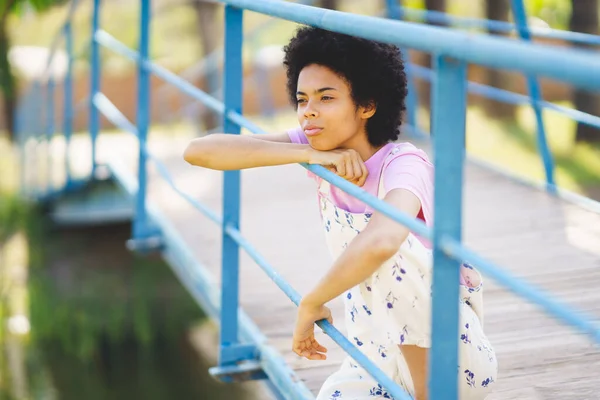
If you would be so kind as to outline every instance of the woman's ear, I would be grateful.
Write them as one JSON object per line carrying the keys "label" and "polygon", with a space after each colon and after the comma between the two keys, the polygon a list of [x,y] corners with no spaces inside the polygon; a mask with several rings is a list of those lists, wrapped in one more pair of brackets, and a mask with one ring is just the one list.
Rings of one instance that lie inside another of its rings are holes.
{"label": "woman's ear", "polygon": [[375,113],[377,108],[375,102],[371,101],[365,106],[361,107],[361,118],[364,119],[368,119],[372,117]]}

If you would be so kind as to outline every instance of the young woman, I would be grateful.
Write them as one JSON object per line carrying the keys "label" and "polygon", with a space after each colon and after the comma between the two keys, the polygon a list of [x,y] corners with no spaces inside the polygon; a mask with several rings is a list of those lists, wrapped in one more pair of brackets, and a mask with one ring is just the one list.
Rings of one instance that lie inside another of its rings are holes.
{"label": "young woman", "polygon": [[[433,167],[424,152],[408,143],[397,143],[407,89],[404,67],[397,47],[309,27],[302,27],[285,48],[284,64],[287,69],[287,88],[297,111],[299,126],[281,134],[246,136],[216,134],[192,141],[183,155],[190,164],[220,170],[240,169],[303,162],[322,165],[400,210],[431,225],[433,221]],[[376,364],[417,399],[427,399],[427,359],[430,346],[432,255],[429,242],[316,176],[312,175],[316,182],[326,240],[335,261],[325,276],[303,299],[299,307],[293,339],[293,352],[312,360],[323,360],[327,350],[314,339],[314,322],[332,318],[325,304],[343,294],[346,309],[345,321],[349,339]],[[483,330],[481,275],[469,265],[463,265],[461,279],[459,350],[459,387],[461,399],[483,399],[489,393],[497,375],[496,355]],[[326,379],[317,399],[367,399],[392,397],[365,370],[348,356],[338,371]]]}

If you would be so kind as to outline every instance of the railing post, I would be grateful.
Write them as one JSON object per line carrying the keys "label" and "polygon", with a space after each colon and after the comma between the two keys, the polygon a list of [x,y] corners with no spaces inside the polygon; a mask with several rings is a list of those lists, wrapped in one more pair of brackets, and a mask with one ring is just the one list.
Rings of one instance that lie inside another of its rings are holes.
{"label": "railing post", "polygon": [[156,249],[161,245],[160,237],[156,228],[152,226],[148,217],[146,200],[147,192],[147,139],[150,116],[150,74],[147,68],[146,63],[149,58],[151,10],[151,0],[140,0],[140,26],[138,72],[137,125],[139,146],[138,161],[138,191],[136,195],[135,210],[135,217],[133,223],[133,239],[128,242],[129,248],[133,250],[146,251]]}
{"label": "railing post", "polygon": [[[548,145],[545,131],[545,127],[543,119],[543,111],[539,103],[542,99],[541,89],[537,78],[533,75],[527,74],[526,76],[529,95],[531,101],[531,105],[536,117],[537,132],[536,137],[538,150],[542,157],[546,180],[546,190],[552,193],[556,193],[556,188],[554,178],[554,163],[552,155]],[[531,36],[528,27],[526,11],[524,5],[523,0],[511,0],[513,15],[518,33],[521,39],[525,41],[531,41]]]}
{"label": "railing post", "polygon": [[[240,170],[224,171],[223,190],[222,260],[221,291],[219,367],[210,368],[210,373],[217,378],[227,382],[234,380],[259,379],[266,377],[257,359],[257,348],[251,344],[240,344],[239,339],[238,317],[239,295],[239,248],[237,242],[229,236],[227,229],[239,229],[240,211]],[[229,134],[240,134],[240,127],[228,119],[227,114],[230,110],[242,114],[242,53],[243,31],[243,10],[226,4],[225,9],[224,77],[223,75],[225,111],[223,115],[223,131]]]}
{"label": "railing post", "polygon": [[46,137],[46,157],[47,167],[46,176],[47,180],[46,189],[46,196],[51,196],[53,189],[53,173],[52,175],[53,168],[52,145],[52,141],[55,129],[54,120],[55,107],[54,106],[55,82],[51,69],[48,72],[46,91],[46,127],[45,131]]}
{"label": "railing post", "polygon": [[433,239],[434,249],[432,316],[432,350],[429,362],[429,396],[433,399],[457,399],[458,380],[457,371],[458,361],[459,273],[460,262],[447,255],[440,247],[442,235],[461,241],[463,173],[463,165],[465,153],[466,81],[466,66],[464,62],[437,55],[436,60],[436,76],[433,95],[433,135],[435,159],[435,199],[434,212],[435,218]]}
{"label": "railing post", "polygon": [[[228,359],[225,353],[227,348],[238,345],[238,309],[239,287],[239,249],[237,244],[225,231],[227,225],[239,230],[240,202],[240,171],[235,171],[224,171],[223,200],[222,263],[222,284],[220,346],[219,361],[220,366],[232,365],[235,360]],[[234,134],[240,134],[240,127],[228,119],[226,113],[231,110],[242,114],[242,70],[243,10],[226,5],[225,10],[224,76],[224,96],[225,112],[223,116],[223,125],[225,133]]]}
{"label": "railing post", "polygon": [[92,162],[91,177],[94,178],[97,165],[97,139],[99,132],[99,113],[94,104],[94,98],[100,91],[100,85],[101,73],[99,44],[96,40],[95,35],[99,28],[100,10],[101,0],[93,0],[92,30],[91,35],[91,78],[89,104],[89,125],[91,140],[91,156]]}
{"label": "railing post", "polygon": [[[406,72],[408,88],[407,99],[406,98],[407,104],[407,123],[410,127],[410,131],[416,135],[414,136],[423,136],[422,132],[419,130],[416,115],[418,107],[418,99],[416,89],[416,87],[412,73],[410,71],[410,55],[407,49],[403,48],[401,50]],[[387,18],[391,19],[400,20],[403,18],[401,6],[402,4],[402,0],[386,0],[386,10]]]}
{"label": "railing post", "polygon": [[70,150],[73,122],[73,46],[71,22],[69,20],[65,25],[64,29],[65,41],[65,49],[68,57],[66,74],[64,79],[63,110],[63,127],[65,142],[65,170],[66,178],[64,190],[70,190],[73,184],[70,160]]}

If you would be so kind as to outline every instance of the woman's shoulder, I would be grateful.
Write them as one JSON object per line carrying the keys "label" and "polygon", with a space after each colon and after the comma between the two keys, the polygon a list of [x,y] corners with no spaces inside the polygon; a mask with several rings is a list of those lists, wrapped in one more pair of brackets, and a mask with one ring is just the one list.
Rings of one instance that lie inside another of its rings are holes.
{"label": "woman's shoulder", "polygon": [[426,151],[409,142],[396,142],[398,143],[393,143],[386,161],[386,166],[393,164],[416,163],[424,163],[428,165],[433,166]]}

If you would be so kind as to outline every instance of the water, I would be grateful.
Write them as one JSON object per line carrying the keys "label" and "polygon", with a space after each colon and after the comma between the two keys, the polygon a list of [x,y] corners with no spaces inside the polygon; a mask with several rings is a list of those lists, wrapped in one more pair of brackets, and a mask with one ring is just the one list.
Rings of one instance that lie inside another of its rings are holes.
{"label": "water", "polygon": [[[204,314],[175,278],[167,265],[157,257],[141,258],[127,251],[124,244],[129,234],[129,225],[59,230],[39,221],[27,225],[27,277],[24,286],[28,303],[27,312],[31,327],[29,334],[16,336],[4,332],[0,337],[1,352],[0,365],[0,400],[42,399],[72,400],[165,399],[250,399],[250,395],[238,385],[218,383],[206,373],[210,362],[202,358],[189,339],[192,329],[206,322]],[[6,316],[10,299],[5,298],[3,303]]]}

